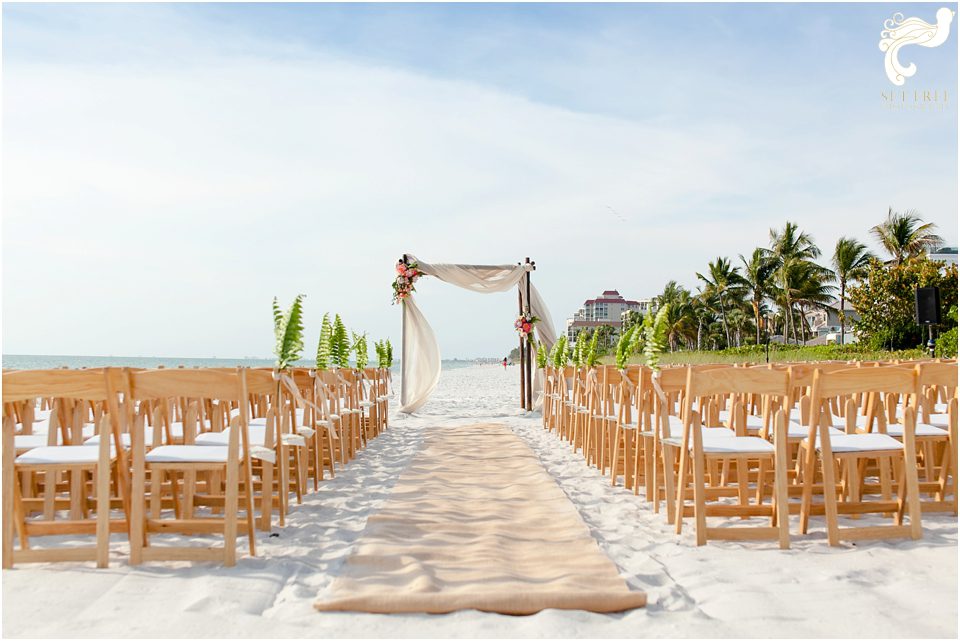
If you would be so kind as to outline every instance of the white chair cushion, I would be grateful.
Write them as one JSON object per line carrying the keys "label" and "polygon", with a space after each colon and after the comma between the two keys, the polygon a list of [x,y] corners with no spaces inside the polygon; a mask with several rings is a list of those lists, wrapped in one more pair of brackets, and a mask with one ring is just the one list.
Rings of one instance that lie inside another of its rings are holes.
{"label": "white chair cushion", "polygon": [[[705,435],[702,442],[704,453],[711,454],[763,454],[775,452],[774,446],[767,441],[758,437],[745,436],[741,437],[733,435],[729,436],[713,436]],[[664,441],[668,444],[678,447],[682,446],[682,437],[672,437]],[[731,430],[724,428],[719,428],[731,434]]]}
{"label": "white chair cushion", "polygon": [[291,434],[282,434],[281,437],[284,444],[289,446],[300,447],[306,447],[306,441],[303,435],[297,434]]}
{"label": "white chair cushion", "polygon": [[[226,463],[228,456],[228,447],[222,446],[178,445],[168,445],[155,448],[146,454],[145,459],[147,463]],[[86,448],[94,451],[93,448]]]}
{"label": "white chair cushion", "polygon": [[[15,463],[22,464],[86,464],[97,463],[99,456],[99,448],[88,447],[83,445],[77,446],[48,446],[34,448],[17,457]],[[115,453],[111,445],[111,459]]]}
{"label": "white chair cushion", "polygon": [[[787,433],[788,439],[806,439],[809,434],[809,428],[794,421],[789,421],[787,425]],[[832,439],[833,436],[841,435],[845,433],[843,430],[832,427],[828,429]]]}
{"label": "white chair cushion", "polygon": [[[775,449],[772,443],[759,437],[743,436],[735,436],[713,437],[705,435],[703,441],[703,451],[708,454],[722,454],[751,453],[762,454],[773,453]],[[733,431],[724,428],[728,433]]]}
{"label": "white chair cushion", "polygon": [[361,401],[360,404],[361,408],[371,408],[374,406],[374,402],[368,401]]}
{"label": "white chair cushion", "polygon": [[[838,429],[843,432],[846,428],[846,418],[833,417],[833,427]],[[867,421],[867,417],[858,414],[855,421],[856,427],[864,430],[868,427]],[[875,429],[879,418],[875,418],[873,422],[873,429]]]}
{"label": "white chair cushion", "polygon": [[[195,443],[197,446],[210,447],[226,447],[229,442],[230,430],[233,428],[229,428],[220,432],[207,432],[196,435]],[[249,425],[248,430],[251,446],[261,446],[265,444],[266,429],[266,425]]]}
{"label": "white chair cushion", "polygon": [[[915,435],[919,437],[934,437],[949,438],[949,432],[945,429],[929,424],[919,422],[916,426]],[[904,433],[904,427],[902,423],[892,424],[887,426],[887,434],[894,437],[902,438]]]}
{"label": "white chair cushion", "polygon": [[[763,417],[750,414],[746,414],[746,429],[753,431],[762,429],[764,422]],[[719,419],[722,425],[725,425],[729,422],[729,410],[719,410]]]}
{"label": "white chair cushion", "polygon": [[15,450],[20,451],[26,450],[34,448],[47,446],[48,438],[48,434],[31,434],[27,435],[15,435],[14,440]]}
{"label": "white chair cushion", "polygon": [[[145,443],[148,447],[152,445],[153,439],[153,428],[150,426],[144,426],[144,437]],[[129,449],[132,442],[130,433],[120,433],[121,444],[124,449]],[[94,446],[99,445],[100,439],[100,435],[95,435],[83,441],[83,445],[88,446]]]}
{"label": "white chair cushion", "polygon": [[929,415],[929,420],[927,424],[944,429],[949,429],[950,423],[950,418],[948,413],[937,413]]}
{"label": "white chair cushion", "polygon": [[[682,438],[683,432],[683,422],[679,417],[672,415],[667,415],[670,438]],[[702,430],[704,437],[732,437],[736,436],[735,432],[725,427],[703,427]]]}
{"label": "white chair cushion", "polygon": [[[831,435],[830,440],[831,449],[835,453],[882,451],[901,450],[903,446],[901,442],[888,435],[877,433],[860,433],[858,434],[843,434],[835,436]],[[817,450],[821,449],[821,445],[818,441]]]}

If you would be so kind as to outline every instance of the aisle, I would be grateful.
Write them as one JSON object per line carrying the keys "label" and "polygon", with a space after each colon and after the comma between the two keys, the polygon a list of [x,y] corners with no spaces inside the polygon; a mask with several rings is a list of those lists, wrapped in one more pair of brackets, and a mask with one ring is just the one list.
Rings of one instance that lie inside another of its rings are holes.
{"label": "aisle", "polygon": [[400,478],[389,499],[378,512],[369,517],[366,528],[334,582],[316,604],[317,609],[374,612],[419,612],[442,613],[468,608],[509,614],[531,614],[547,608],[616,612],[646,605],[646,593],[629,589],[612,562],[600,550],[577,511],[527,445],[504,424],[490,423],[428,429],[423,448]]}

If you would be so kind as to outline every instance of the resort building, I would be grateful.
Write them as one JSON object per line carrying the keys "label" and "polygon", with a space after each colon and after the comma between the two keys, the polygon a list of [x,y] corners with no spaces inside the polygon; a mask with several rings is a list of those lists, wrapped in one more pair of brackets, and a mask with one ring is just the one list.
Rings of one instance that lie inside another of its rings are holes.
{"label": "resort building", "polygon": [[654,304],[652,299],[630,300],[625,299],[617,290],[605,290],[596,298],[584,301],[583,305],[572,317],[567,319],[566,329],[568,340],[573,341],[581,330],[593,328],[600,326],[612,326],[617,334],[622,326],[622,318],[627,312],[634,311],[645,314],[651,310]]}
{"label": "resort building", "polygon": [[[833,308],[816,308],[805,311],[805,317],[814,335],[806,344],[828,344],[840,342],[840,321],[837,309]],[[845,323],[844,344],[857,342],[853,329],[854,322],[859,319],[859,315],[853,308],[849,301],[845,301],[844,306]],[[839,300],[834,302],[839,308]]]}
{"label": "resort building", "polygon": [[958,247],[952,246],[945,246],[929,253],[930,259],[940,261],[946,263],[947,265],[954,264],[954,265],[958,264]]}

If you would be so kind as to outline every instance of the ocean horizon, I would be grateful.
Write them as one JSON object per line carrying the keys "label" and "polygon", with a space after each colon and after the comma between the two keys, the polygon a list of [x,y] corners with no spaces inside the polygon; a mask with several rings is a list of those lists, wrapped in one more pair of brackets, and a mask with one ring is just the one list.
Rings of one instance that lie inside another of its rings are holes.
{"label": "ocean horizon", "polygon": [[[271,367],[275,363],[272,358],[168,357],[80,355],[38,355],[2,354],[2,368],[16,370],[66,368],[122,367],[152,368],[161,367],[172,368],[181,367],[187,368],[214,367]],[[455,369],[480,364],[488,360],[492,363],[494,359],[455,359],[442,359],[442,369]],[[302,359],[294,364],[303,367],[314,367],[314,360]],[[398,358],[391,369],[398,370],[400,362]]]}

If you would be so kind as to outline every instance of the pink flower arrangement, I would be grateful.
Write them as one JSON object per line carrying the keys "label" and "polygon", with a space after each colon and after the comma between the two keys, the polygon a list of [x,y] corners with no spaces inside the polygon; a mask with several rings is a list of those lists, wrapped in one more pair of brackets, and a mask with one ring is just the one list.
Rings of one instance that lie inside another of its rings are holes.
{"label": "pink flower arrangement", "polygon": [[416,280],[424,274],[419,269],[417,263],[413,263],[407,264],[399,260],[396,266],[396,276],[392,285],[394,293],[393,300],[394,304],[400,303],[414,292]]}
{"label": "pink flower arrangement", "polygon": [[541,319],[528,313],[519,316],[516,320],[514,325],[515,329],[520,337],[532,341],[532,337],[531,335],[535,324]]}

